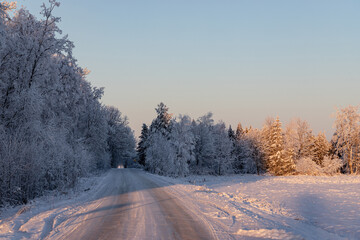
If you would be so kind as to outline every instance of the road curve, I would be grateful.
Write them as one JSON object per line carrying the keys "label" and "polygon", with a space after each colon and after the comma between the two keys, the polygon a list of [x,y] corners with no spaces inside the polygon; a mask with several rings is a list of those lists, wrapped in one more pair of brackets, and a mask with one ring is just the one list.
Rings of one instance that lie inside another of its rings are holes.
{"label": "road curve", "polygon": [[58,232],[47,237],[53,239],[131,239],[187,239],[191,240],[200,239],[215,239],[210,227],[183,205],[182,201],[168,191],[169,186],[141,170],[135,169],[112,169],[106,177],[102,184],[100,189],[94,194],[88,204],[84,207],[83,211],[75,212],[55,230]]}

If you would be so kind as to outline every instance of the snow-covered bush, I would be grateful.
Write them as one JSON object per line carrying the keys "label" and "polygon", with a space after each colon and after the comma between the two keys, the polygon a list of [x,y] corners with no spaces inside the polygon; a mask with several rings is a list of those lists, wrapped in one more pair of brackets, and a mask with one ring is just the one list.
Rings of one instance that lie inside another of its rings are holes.
{"label": "snow-covered bush", "polygon": [[325,156],[323,160],[323,167],[322,167],[317,164],[310,158],[303,158],[299,159],[296,163],[296,171],[301,174],[310,175],[324,175],[322,174],[332,175],[338,173],[340,168],[344,165],[341,159],[337,158],[331,159],[330,157],[326,156]]}
{"label": "snow-covered bush", "polygon": [[338,173],[340,169],[343,165],[343,161],[341,159],[337,158],[335,158],[331,159],[331,158],[326,156],[323,160],[323,172],[330,175]]}
{"label": "snow-covered bush", "polygon": [[300,158],[296,163],[296,171],[301,174],[308,175],[321,175],[323,171],[321,167],[318,165],[310,158],[304,157],[306,158]]}

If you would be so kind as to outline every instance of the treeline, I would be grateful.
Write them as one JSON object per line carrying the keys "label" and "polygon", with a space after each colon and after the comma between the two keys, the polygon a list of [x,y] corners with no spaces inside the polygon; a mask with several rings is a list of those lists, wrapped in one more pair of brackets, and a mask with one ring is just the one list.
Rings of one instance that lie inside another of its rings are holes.
{"label": "treeline", "polygon": [[44,191],[72,187],[78,178],[98,169],[103,169],[117,166],[120,162],[134,157],[136,143],[132,131],[128,125],[127,119],[115,108],[102,105],[100,101],[103,94],[103,89],[94,87],[86,80],[87,70],[78,66],[76,59],[72,56],[73,44],[66,36],[61,37],[61,31],[57,25],[60,19],[52,15],[54,8],[58,6],[58,2],[51,0],[49,6],[42,5],[42,13],[43,18],[39,20],[26,10],[20,9],[10,15],[10,11],[15,8],[14,3],[0,2],[0,205],[25,203],[29,200],[44,193]]}
{"label": "treeline", "polygon": [[324,132],[314,135],[307,122],[299,119],[294,119],[283,129],[279,118],[267,118],[262,129],[258,129],[250,127],[244,129],[239,122],[237,129],[227,128],[223,122],[214,124],[211,112],[194,121],[188,116],[180,116],[176,118],[169,114],[168,108],[161,102],[156,109],[157,115],[149,127],[143,124],[140,140],[137,147],[139,163],[143,165],[145,169],[153,173],[172,176],[185,176],[189,174],[209,174],[220,175],[232,173],[263,173],[268,172],[274,175],[307,174],[313,175],[343,173],[360,173],[360,119],[359,108],[351,106],[337,111],[335,125],[336,130],[331,141],[327,141]]}

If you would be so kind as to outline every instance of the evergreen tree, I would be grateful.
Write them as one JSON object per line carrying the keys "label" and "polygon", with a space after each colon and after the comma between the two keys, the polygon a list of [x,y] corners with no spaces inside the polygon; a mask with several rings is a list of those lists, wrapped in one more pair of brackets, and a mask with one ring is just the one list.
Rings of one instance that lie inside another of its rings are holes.
{"label": "evergreen tree", "polygon": [[[261,147],[266,157],[267,160],[271,154],[270,149],[271,151],[271,140],[272,134],[271,136],[271,131],[273,127],[274,120],[272,117],[268,117],[265,121],[265,122],[262,129],[261,140],[262,145]],[[268,164],[268,161],[266,161],[266,164]]]}
{"label": "evergreen tree", "polygon": [[316,162],[314,159],[315,159],[315,156],[314,156],[316,149],[316,137],[310,132],[307,136],[304,145],[304,149],[302,153],[302,158],[306,157],[307,158],[314,160]]}
{"label": "evergreen tree", "polygon": [[173,171],[175,155],[175,150],[171,144],[170,137],[172,123],[171,114],[168,113],[168,108],[165,104],[161,102],[155,110],[157,114],[156,118],[151,123],[148,135],[146,139],[145,146],[145,168],[151,172],[159,174],[172,175]]}
{"label": "evergreen tree", "polygon": [[285,149],[284,152],[283,160],[282,161],[280,171],[277,172],[277,175],[284,175],[289,174],[295,171],[296,166],[294,162],[294,158],[295,154],[293,149],[289,148],[291,149]]}
{"label": "evergreen tree", "polygon": [[292,154],[284,151],[284,147],[283,138],[280,119],[278,117],[270,128],[269,135],[269,140],[267,152],[268,156],[267,163],[268,170],[275,175],[282,175],[290,173],[293,171],[295,166],[292,159]]}
{"label": "evergreen tree", "polygon": [[233,142],[235,142],[236,137],[235,134],[235,133],[232,129],[231,125],[230,124],[228,131],[228,135],[229,139]]}
{"label": "evergreen tree", "polygon": [[168,108],[165,104],[161,102],[156,109],[155,109],[157,113],[157,117],[153,120],[150,126],[150,134],[154,133],[155,132],[159,132],[165,136],[168,136],[171,130],[171,121],[172,115],[168,113]]}
{"label": "evergreen tree", "polygon": [[245,163],[250,159],[250,154],[251,156],[249,145],[248,145],[246,140],[244,137],[244,132],[242,128],[241,123],[238,123],[235,135],[234,154],[233,168],[236,173],[238,173],[243,172]]}
{"label": "evergreen tree", "polygon": [[148,138],[149,132],[147,125],[144,123],[142,126],[141,134],[139,138],[140,138],[140,140],[138,144],[137,151],[138,155],[139,163],[140,164],[144,166],[145,166],[146,156],[146,146],[147,146],[146,142]]}

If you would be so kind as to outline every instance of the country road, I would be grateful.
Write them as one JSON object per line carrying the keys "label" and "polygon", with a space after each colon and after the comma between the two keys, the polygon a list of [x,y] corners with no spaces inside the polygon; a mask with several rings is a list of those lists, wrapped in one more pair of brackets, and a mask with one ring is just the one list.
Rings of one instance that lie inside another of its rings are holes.
{"label": "country road", "polygon": [[208,225],[183,205],[183,202],[177,197],[167,191],[166,183],[158,181],[150,175],[140,170],[134,169],[112,169],[104,179],[97,192],[88,206],[84,206],[86,211],[82,208],[67,216],[67,219],[57,226],[45,239],[137,239],[214,239],[215,237]]}
{"label": "country road", "polygon": [[360,176],[336,176],[330,177],[296,176],[280,177],[249,175],[215,176],[198,176],[192,175],[185,178],[173,178],[155,175],[138,169],[113,169],[80,180],[75,187],[67,192],[51,192],[45,196],[38,198],[26,205],[0,209],[0,239],[8,240],[27,239],[59,239],[63,240],[72,239],[119,239],[123,240],[130,239],[152,240],[163,239],[219,239],[223,240],[246,239],[287,239],[298,240],[307,239],[311,240],[326,239],[360,239],[359,220],[359,204],[360,192],[358,188],[360,181]]}

